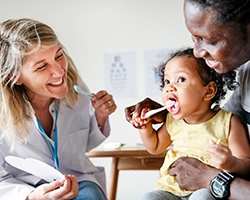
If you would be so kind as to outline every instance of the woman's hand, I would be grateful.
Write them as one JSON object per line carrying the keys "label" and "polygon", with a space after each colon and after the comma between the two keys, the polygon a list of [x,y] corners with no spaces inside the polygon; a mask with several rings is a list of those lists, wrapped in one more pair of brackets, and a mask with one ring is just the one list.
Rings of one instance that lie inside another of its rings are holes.
{"label": "woman's hand", "polygon": [[140,118],[145,115],[146,112],[150,110],[155,109],[162,107],[162,105],[154,101],[149,98],[147,98],[140,102],[139,102],[135,105],[130,106],[125,108],[125,116],[127,121],[137,128],[142,128],[140,127],[145,125],[144,124],[149,122],[150,120],[151,122],[151,123],[155,124],[164,122],[166,120],[167,110],[165,110],[154,115],[145,120],[145,122],[142,118],[140,122],[139,123],[135,123],[135,120],[132,119]]}
{"label": "woman's hand", "polygon": [[32,191],[27,198],[27,200],[66,200],[71,199],[77,196],[78,194],[78,183],[74,175],[64,175],[64,179],[57,180],[53,182],[49,183],[46,183],[39,186]]}
{"label": "woman's hand", "polygon": [[101,130],[103,130],[107,119],[109,115],[115,111],[117,107],[115,102],[111,94],[107,93],[107,91],[102,90],[98,92],[97,92],[91,100],[92,104],[92,105],[95,109],[97,120]]}

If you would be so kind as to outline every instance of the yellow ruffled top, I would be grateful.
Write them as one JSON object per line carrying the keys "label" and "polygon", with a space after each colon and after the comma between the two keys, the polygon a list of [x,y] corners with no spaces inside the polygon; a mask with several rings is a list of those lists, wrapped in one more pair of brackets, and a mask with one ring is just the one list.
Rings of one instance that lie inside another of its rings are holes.
{"label": "yellow ruffled top", "polygon": [[166,127],[171,137],[172,143],[173,148],[168,151],[165,158],[163,165],[160,170],[161,174],[161,178],[158,180],[156,188],[159,189],[168,191],[177,195],[178,196],[186,196],[193,192],[191,191],[185,191],[180,189],[176,181],[175,177],[168,174],[169,166],[180,157],[194,157],[207,164],[211,166],[210,159],[210,154],[204,150],[208,145],[210,140],[212,140],[223,145],[228,146],[228,137],[231,117],[233,113],[223,110],[219,110],[215,116],[209,120],[205,122],[198,124],[188,124],[183,120],[177,120],[173,118],[169,113],[167,116],[166,123]]}

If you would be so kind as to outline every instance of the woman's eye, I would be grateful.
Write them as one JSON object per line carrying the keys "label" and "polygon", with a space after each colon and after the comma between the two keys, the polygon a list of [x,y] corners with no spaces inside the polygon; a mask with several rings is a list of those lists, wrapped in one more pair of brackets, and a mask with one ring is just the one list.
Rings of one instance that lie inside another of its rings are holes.
{"label": "woman's eye", "polygon": [[56,55],[56,60],[60,60],[63,56],[63,53],[60,53],[57,57]]}
{"label": "woman's eye", "polygon": [[39,71],[45,69],[47,67],[47,63],[44,64],[36,69],[37,70]]}
{"label": "woman's eye", "polygon": [[183,77],[180,77],[178,80],[178,82],[185,82],[187,80]]}

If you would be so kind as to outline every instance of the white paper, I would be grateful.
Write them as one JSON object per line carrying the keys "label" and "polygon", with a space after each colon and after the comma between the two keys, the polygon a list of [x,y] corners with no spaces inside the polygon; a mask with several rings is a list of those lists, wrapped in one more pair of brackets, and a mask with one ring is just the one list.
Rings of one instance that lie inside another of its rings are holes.
{"label": "white paper", "polygon": [[104,145],[104,149],[118,149],[123,146],[123,144],[118,142],[113,142],[109,143],[105,143]]}
{"label": "white paper", "polygon": [[54,168],[47,164],[39,160],[31,158],[22,159],[22,158],[14,156],[7,156],[6,158],[5,156],[6,163],[7,162],[11,165],[19,169],[27,172],[47,181],[47,182],[51,182],[55,180],[56,179],[62,179],[64,178],[63,174]]}

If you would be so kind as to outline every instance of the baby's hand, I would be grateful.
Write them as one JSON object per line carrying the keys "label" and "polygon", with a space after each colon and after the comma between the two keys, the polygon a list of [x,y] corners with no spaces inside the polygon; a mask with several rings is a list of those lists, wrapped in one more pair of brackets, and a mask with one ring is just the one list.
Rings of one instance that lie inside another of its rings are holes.
{"label": "baby's hand", "polygon": [[142,129],[146,127],[144,126],[150,122],[149,118],[144,119],[143,117],[148,110],[146,109],[142,109],[140,113],[134,112],[132,115],[132,120],[129,122],[136,128]]}
{"label": "baby's hand", "polygon": [[206,151],[211,153],[211,157],[210,160],[212,164],[216,167],[221,169],[226,170],[230,169],[234,162],[235,158],[232,154],[231,150],[227,147],[221,144],[218,144],[211,140],[209,144],[206,148]]}

